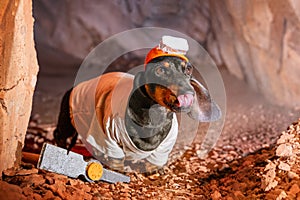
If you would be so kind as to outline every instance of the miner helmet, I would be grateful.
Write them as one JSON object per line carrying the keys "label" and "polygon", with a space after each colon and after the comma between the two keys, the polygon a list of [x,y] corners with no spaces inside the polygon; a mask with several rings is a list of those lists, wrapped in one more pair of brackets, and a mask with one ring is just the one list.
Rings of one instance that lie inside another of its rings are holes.
{"label": "miner helmet", "polygon": [[188,62],[189,61],[187,57],[185,55],[187,52],[189,48],[188,43],[186,39],[170,36],[163,36],[158,46],[155,47],[149,51],[145,59],[145,66],[152,60],[159,57],[164,56],[173,56],[181,58],[183,60]]}

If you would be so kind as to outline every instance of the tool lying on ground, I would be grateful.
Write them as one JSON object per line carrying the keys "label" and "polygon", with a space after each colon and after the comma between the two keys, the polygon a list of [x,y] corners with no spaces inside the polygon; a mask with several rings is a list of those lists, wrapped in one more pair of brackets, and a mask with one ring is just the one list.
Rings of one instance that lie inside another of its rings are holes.
{"label": "tool lying on ground", "polygon": [[123,182],[130,183],[130,177],[110,170],[104,169],[100,162],[94,159],[88,160],[90,161],[85,161],[83,156],[79,154],[72,152],[67,153],[67,150],[50,144],[44,143],[40,156],[37,166],[40,170],[41,169],[61,174],[74,178],[78,178],[79,176],[83,176],[87,181],[91,182],[100,180],[105,181],[110,183]]}

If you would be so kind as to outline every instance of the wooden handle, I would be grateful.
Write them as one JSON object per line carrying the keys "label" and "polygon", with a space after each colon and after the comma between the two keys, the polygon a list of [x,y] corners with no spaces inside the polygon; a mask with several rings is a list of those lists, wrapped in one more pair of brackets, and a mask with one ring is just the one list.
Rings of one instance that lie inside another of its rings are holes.
{"label": "wooden handle", "polygon": [[36,165],[37,165],[39,158],[40,155],[38,154],[27,152],[22,152],[22,161],[25,162],[30,163]]}

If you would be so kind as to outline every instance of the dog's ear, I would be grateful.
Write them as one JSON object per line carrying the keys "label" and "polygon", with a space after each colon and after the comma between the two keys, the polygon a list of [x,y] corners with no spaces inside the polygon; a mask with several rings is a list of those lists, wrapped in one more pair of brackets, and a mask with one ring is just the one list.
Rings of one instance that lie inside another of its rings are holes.
{"label": "dog's ear", "polygon": [[221,111],[218,105],[211,98],[207,89],[200,83],[195,79],[191,78],[190,82],[196,92],[193,104],[191,110],[188,114],[190,117],[198,121],[202,122],[206,122],[215,121],[221,118]]}
{"label": "dog's ear", "polygon": [[134,79],[134,83],[133,85],[134,89],[137,89],[144,85],[145,85],[145,76],[143,71],[140,72],[139,72],[135,75]]}

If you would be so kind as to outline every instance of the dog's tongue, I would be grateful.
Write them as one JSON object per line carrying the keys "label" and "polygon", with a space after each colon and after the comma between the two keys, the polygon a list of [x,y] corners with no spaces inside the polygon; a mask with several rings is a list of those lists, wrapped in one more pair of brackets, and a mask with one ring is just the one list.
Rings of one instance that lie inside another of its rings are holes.
{"label": "dog's tongue", "polygon": [[177,98],[179,102],[179,107],[188,107],[192,105],[194,97],[192,94],[183,94],[185,95],[181,95],[177,97]]}

